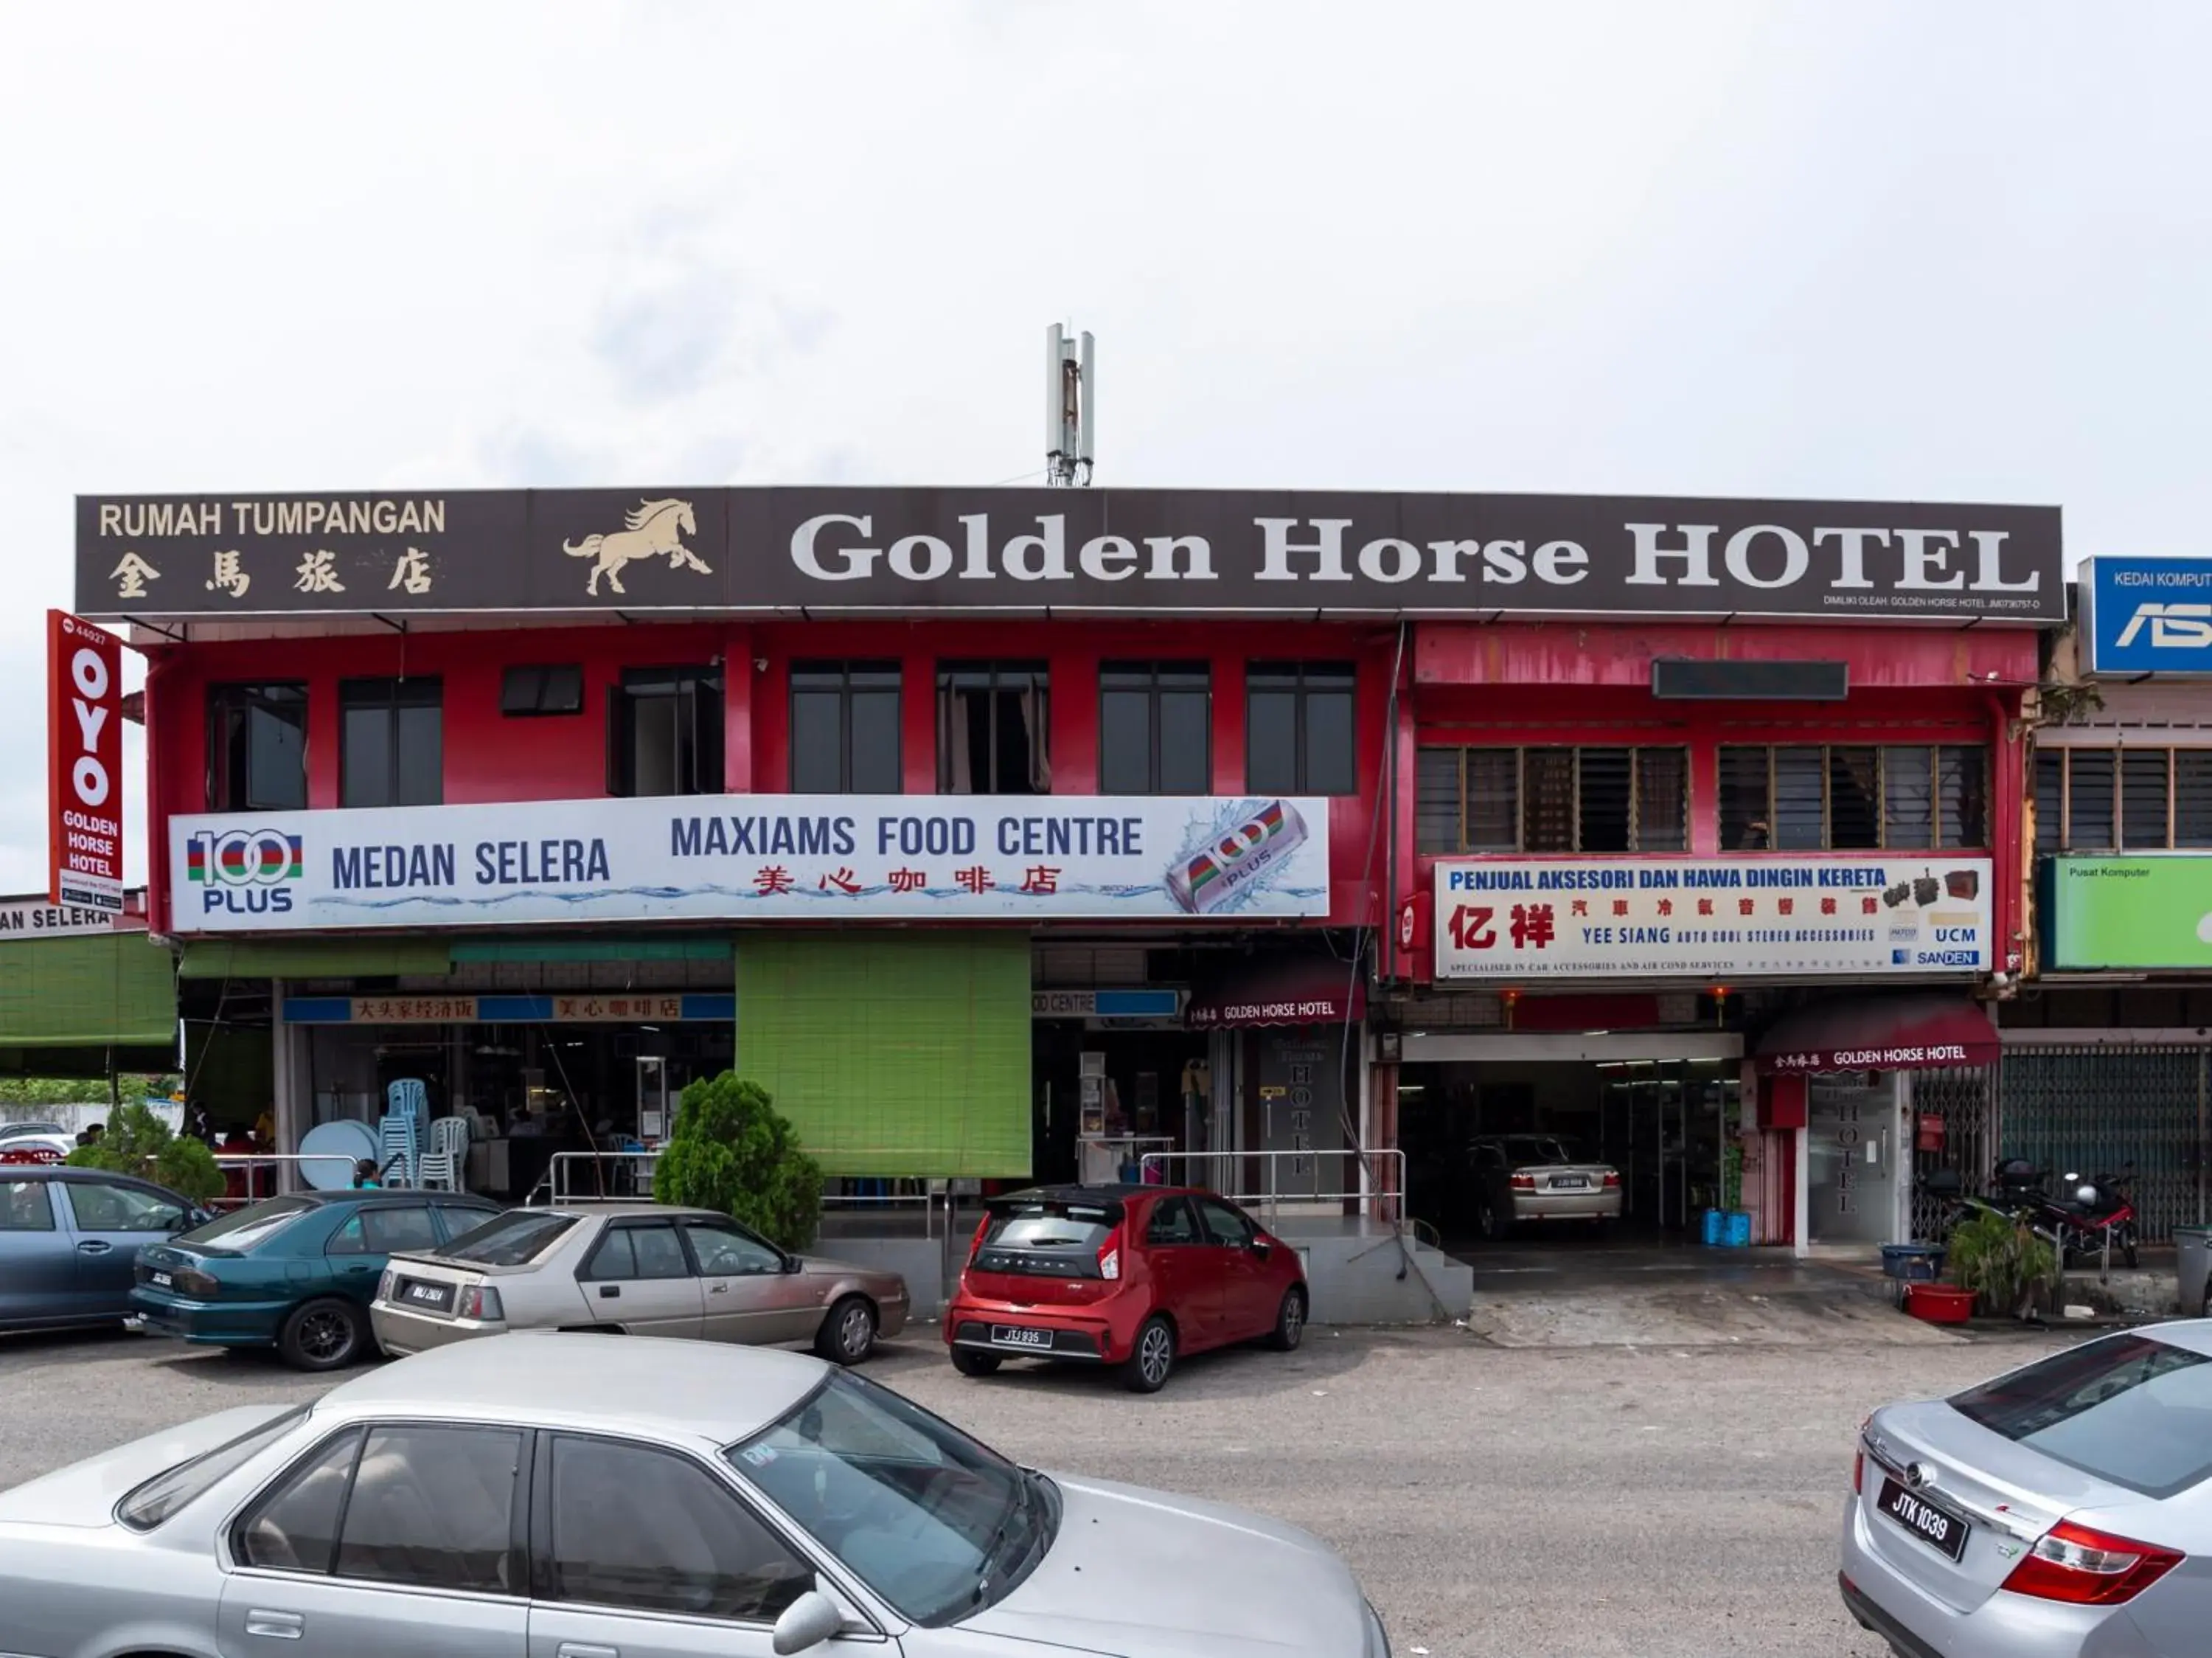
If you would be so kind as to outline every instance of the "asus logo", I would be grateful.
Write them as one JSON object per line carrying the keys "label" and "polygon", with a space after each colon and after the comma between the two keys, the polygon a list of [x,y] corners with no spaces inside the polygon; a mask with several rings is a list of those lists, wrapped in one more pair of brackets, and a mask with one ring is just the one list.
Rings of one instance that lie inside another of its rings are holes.
{"label": "asus logo", "polygon": [[2148,622],[2149,628],[2149,644],[2154,648],[2212,649],[2212,603],[2170,603],[2146,602],[2137,607],[2114,643],[2122,648],[2135,643]]}

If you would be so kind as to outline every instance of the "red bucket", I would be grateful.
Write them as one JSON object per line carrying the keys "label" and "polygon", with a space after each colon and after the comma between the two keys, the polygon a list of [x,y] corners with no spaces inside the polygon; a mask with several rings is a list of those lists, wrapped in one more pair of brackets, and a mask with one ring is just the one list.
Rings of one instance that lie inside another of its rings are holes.
{"label": "red bucket", "polygon": [[1974,1292],[1949,1286],[1919,1283],[1907,1284],[1905,1310],[1912,1315],[1935,1324],[1965,1324],[1972,1316],[1977,1298]]}

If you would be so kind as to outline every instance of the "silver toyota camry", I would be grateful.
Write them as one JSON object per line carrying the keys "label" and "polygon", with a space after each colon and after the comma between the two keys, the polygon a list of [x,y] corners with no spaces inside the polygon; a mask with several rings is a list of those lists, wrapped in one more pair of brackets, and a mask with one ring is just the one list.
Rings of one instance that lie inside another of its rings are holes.
{"label": "silver toyota camry", "polygon": [[1842,1542],[1841,1593],[1855,1618],[1910,1658],[2197,1658],[2212,1649],[2212,1320],[2165,1324],[2087,1342],[1943,1400],[1889,1405],[1874,1414],[1863,1431]]}
{"label": "silver toyota camry", "polygon": [[370,1316],[379,1344],[389,1354],[403,1356],[465,1339],[532,1329],[581,1330],[765,1344],[807,1342],[823,1357],[845,1364],[866,1360],[879,1336],[896,1336],[909,1316],[908,1287],[896,1272],[784,1251],[722,1214],[651,1204],[609,1204],[562,1210],[511,1210],[434,1253],[396,1256],[382,1277]]}
{"label": "silver toyota camry", "polygon": [[740,1658],[815,1652],[933,1658],[1067,1658],[1070,1652],[1164,1658],[1385,1658],[1386,1637],[1345,1564],[1316,1539],[1268,1520],[1213,1504],[1018,1466],[894,1393],[807,1356],[755,1349],[530,1332],[456,1344],[362,1375],[303,1409],[234,1409],[0,1493],[0,1594],[8,1651],[49,1655],[129,1652],[409,1658]]}

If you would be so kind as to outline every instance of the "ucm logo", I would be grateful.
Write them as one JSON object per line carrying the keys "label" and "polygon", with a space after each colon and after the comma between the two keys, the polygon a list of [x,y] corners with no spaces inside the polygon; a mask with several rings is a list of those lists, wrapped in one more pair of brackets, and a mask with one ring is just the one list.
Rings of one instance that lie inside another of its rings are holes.
{"label": "ucm logo", "polygon": [[252,830],[195,832],[187,841],[186,878],[191,881],[208,884],[271,886],[299,879],[304,874],[302,837],[266,828]]}
{"label": "ucm logo", "polygon": [[2135,643],[2148,623],[2151,648],[2212,648],[2212,603],[2162,603],[2152,601],[2139,605],[2114,643],[2121,648]]}

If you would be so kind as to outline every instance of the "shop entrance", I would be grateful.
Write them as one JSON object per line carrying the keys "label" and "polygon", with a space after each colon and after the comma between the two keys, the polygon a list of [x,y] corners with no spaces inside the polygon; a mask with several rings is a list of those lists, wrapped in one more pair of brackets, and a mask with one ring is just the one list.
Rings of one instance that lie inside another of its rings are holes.
{"label": "shop entrance", "polygon": [[[1494,1171],[1484,1147],[1503,1137],[1531,1136],[1556,1142],[1559,1153],[1572,1161],[1607,1164],[1619,1174],[1622,1199],[1619,1231],[1652,1240],[1694,1236],[1704,1210],[1736,1207],[1741,1196],[1739,1059],[1716,1052],[1650,1058],[1521,1058],[1513,1053],[1514,1038],[1464,1038],[1489,1050],[1482,1058],[1426,1061],[1411,1056],[1401,1069],[1397,1096],[1401,1140],[1407,1154],[1409,1210],[1450,1238],[1474,1238]],[[1587,1245],[1598,1229],[1580,1224],[1547,1223],[1516,1234],[1527,1241]],[[1560,1045],[1550,1038],[1527,1039],[1535,1055]],[[1526,1144],[1504,1148],[1511,1157],[1531,1155]]]}
{"label": "shop entrance", "polygon": [[1118,1179],[1145,1154],[1208,1150],[1209,1106],[1208,1038],[1177,1027],[1102,1028],[1097,1021],[1046,1019],[1036,1022],[1032,1041],[1033,1179],[1037,1184]]}

